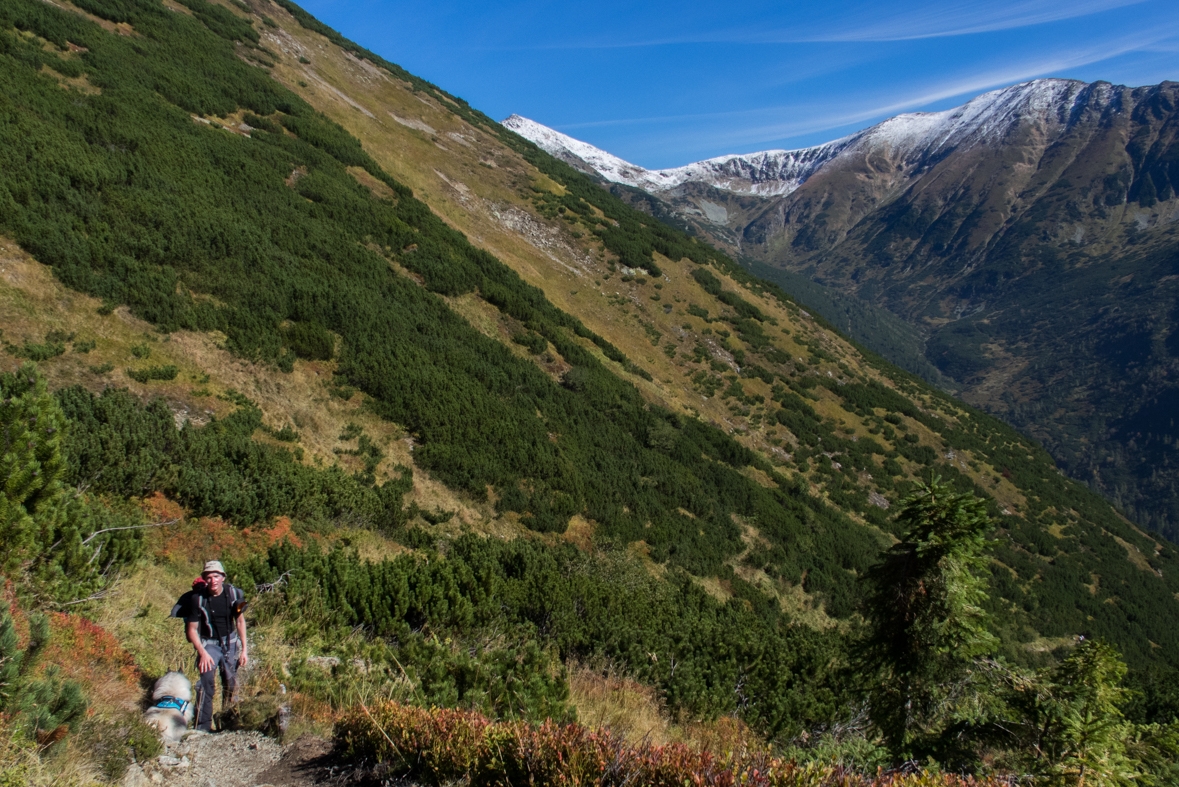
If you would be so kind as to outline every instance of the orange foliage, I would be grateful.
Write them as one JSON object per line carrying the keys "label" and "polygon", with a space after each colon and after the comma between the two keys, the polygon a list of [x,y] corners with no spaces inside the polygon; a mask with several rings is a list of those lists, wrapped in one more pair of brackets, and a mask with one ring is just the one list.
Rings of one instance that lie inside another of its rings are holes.
{"label": "orange foliage", "polygon": [[[65,677],[82,684],[87,695],[101,704],[117,704],[127,708],[134,705],[141,691],[139,687],[141,672],[132,655],[121,646],[115,636],[86,618],[80,616],[57,612],[48,614],[50,636],[34,667],[34,672],[40,674],[50,667],[58,667]],[[6,602],[14,621],[22,650],[28,646],[30,629],[27,615],[16,603],[11,583],[8,583],[0,596]],[[51,731],[55,736],[60,731]]]}
{"label": "orange foliage", "polygon": [[288,540],[297,547],[302,547],[303,545],[300,539],[292,533],[292,524],[289,517],[281,516],[276,519],[272,527],[256,532],[252,532],[251,528],[245,528],[242,532],[248,539],[250,547],[254,549],[265,549],[283,541]]}
{"label": "orange foliage", "polygon": [[150,496],[143,499],[140,506],[153,521],[166,521],[184,518],[186,512],[179,504],[169,499],[157,490]]}
{"label": "orange foliage", "polygon": [[157,557],[181,564],[191,564],[196,571],[207,560],[230,558],[239,559],[255,553],[265,552],[272,545],[288,540],[297,546],[302,546],[301,540],[293,534],[291,520],[286,516],[277,518],[271,527],[258,529],[248,527],[239,529],[221,518],[211,518],[187,519],[163,531],[154,550]]}
{"label": "orange foliage", "polygon": [[241,554],[245,545],[242,533],[220,518],[201,518],[196,520],[186,520],[178,526],[168,529],[159,550],[159,556],[180,563],[190,563],[198,568],[206,560],[219,559],[223,556],[237,556]]}
{"label": "orange foliage", "polygon": [[51,613],[49,617],[51,636],[45,652],[45,661],[59,665],[72,677],[85,683],[105,682],[113,675],[117,675],[120,681],[132,686],[137,686],[141,673],[133,657],[119,643],[115,636],[86,618],[64,613]]}

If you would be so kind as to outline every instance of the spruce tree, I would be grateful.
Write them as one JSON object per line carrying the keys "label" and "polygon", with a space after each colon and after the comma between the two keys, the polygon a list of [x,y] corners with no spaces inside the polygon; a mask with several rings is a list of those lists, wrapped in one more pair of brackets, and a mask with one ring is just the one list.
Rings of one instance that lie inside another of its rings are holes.
{"label": "spruce tree", "polygon": [[1021,727],[1028,732],[1021,744],[1027,771],[1051,787],[1105,787],[1113,785],[1173,785],[1179,777],[1179,719],[1169,723],[1133,724],[1121,712],[1133,693],[1121,684],[1128,670],[1116,648],[1099,640],[1082,638],[1064,660],[1050,670],[1045,671],[1031,687],[1033,695]]}
{"label": "spruce tree", "polygon": [[60,409],[48,392],[46,383],[33,364],[24,364],[13,374],[0,374],[0,571],[7,573],[21,564],[36,547],[35,540],[39,521],[56,515],[56,503],[61,491],[58,480],[63,470],[61,447],[63,419]]}
{"label": "spruce tree", "polygon": [[[74,729],[87,710],[87,700],[78,682],[62,679],[57,667],[50,667],[37,674],[35,668],[50,635],[47,617],[40,614],[29,617],[29,641],[22,650],[12,616],[5,610],[0,610],[0,713],[15,721],[18,733],[41,744],[59,740],[64,729]],[[62,730],[55,736],[50,734]]]}
{"label": "spruce tree", "polygon": [[955,723],[969,719],[979,690],[976,659],[994,649],[997,641],[988,631],[984,612],[987,535],[993,527],[982,502],[971,494],[955,493],[936,477],[905,500],[896,521],[905,527],[905,536],[867,573],[866,634],[860,654],[861,666],[870,677],[869,706],[873,722],[896,757],[906,758],[937,753],[941,747],[943,734]]}

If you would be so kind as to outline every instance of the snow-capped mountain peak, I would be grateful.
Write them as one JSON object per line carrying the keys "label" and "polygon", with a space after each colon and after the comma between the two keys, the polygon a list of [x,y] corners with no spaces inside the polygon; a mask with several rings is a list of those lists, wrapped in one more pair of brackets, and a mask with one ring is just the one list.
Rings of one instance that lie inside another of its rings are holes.
{"label": "snow-capped mountain peak", "polygon": [[771,196],[789,193],[799,186],[811,173],[837,153],[847,140],[840,140],[824,145],[793,151],[776,150],[744,155],[726,155],[676,168],[660,170],[650,170],[634,164],[519,115],[512,115],[501,123],[553,155],[575,164],[582,163],[608,181],[634,186],[649,191],[665,191],[689,181],[707,182],[720,188],[736,192]]}
{"label": "snow-capped mountain peak", "polygon": [[580,161],[609,181],[658,190],[662,187],[657,172],[630,163],[589,144],[573,138],[524,117],[514,114],[501,123],[506,127],[514,131],[553,155],[566,160]]}
{"label": "snow-capped mountain peak", "polygon": [[940,112],[902,114],[846,137],[816,146],[795,150],[771,150],[748,154],[726,155],[670,169],[648,170],[521,116],[513,114],[502,123],[551,154],[596,173],[607,180],[655,192],[666,191],[687,182],[703,183],[732,192],[769,197],[790,194],[821,168],[842,157],[875,151],[886,152],[895,162],[910,162],[953,148],[998,143],[1011,128],[1022,121],[1065,129],[1077,102],[1097,97],[1104,83],[1090,85],[1074,80],[1047,79],[1030,81],[980,95],[961,106]]}

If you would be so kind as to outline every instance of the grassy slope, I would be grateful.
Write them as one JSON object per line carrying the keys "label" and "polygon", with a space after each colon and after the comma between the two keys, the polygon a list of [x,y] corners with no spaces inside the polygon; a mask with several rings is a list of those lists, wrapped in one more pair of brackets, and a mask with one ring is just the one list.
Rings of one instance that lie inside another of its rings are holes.
{"label": "grassy slope", "polygon": [[[688,304],[705,305],[713,316],[724,310],[688,276],[695,265],[658,259],[668,279],[625,282],[609,268],[609,255],[593,237],[574,238],[566,225],[540,217],[521,193],[531,184],[561,193],[561,187],[538,173],[515,153],[429,99],[418,96],[392,80],[371,77],[367,65],[330,46],[317,34],[287,25],[284,19],[284,33],[261,31],[274,42],[296,40],[291,53],[318,53],[310,65],[286,59],[274,70],[277,77],[359,138],[367,150],[392,176],[410,186],[438,215],[515,269],[526,281],[541,288],[552,303],[576,316],[654,375],[654,384],[630,377],[649,399],[679,412],[692,413],[735,432],[743,444],[772,458],[774,428],[748,428],[748,417],[734,415],[719,397],[705,397],[693,391],[689,377],[702,366],[668,358],[666,347],[689,356],[698,339],[709,345],[714,358],[732,358],[702,331],[708,324],[686,312]],[[796,338],[817,336],[839,361],[849,363],[870,379],[882,379],[842,337],[819,326],[775,299],[743,293],[744,297],[778,321],[778,327],[767,327],[776,345],[796,358],[809,352]],[[494,330],[477,306],[464,313],[491,336]],[[381,117],[389,112],[436,130],[433,134]],[[768,397],[770,386],[748,378],[741,381],[748,391]],[[850,428],[865,433],[858,418],[840,412]],[[739,289],[728,278],[725,289]]]}

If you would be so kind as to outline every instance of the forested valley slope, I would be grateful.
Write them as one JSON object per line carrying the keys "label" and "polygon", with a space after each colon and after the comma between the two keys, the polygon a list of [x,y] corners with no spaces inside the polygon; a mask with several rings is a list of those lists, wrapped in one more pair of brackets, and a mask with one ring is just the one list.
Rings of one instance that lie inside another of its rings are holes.
{"label": "forested valley slope", "polygon": [[[334,729],[343,748],[414,770],[389,734],[466,725],[541,746],[606,746],[620,783],[658,762],[678,785],[688,764],[718,784],[742,768],[767,784],[799,783],[791,758],[853,769],[863,779],[912,757],[970,770],[1074,775],[1097,751],[1121,751],[1116,767],[1159,775],[1170,769],[1179,631],[1179,554],[1059,470],[1034,441],[851,343],[831,324],[714,248],[648,216],[455,97],[347,41],[286,0],[76,0],[12,0],[0,7],[0,421],[4,431],[1,561],[9,609],[0,619],[6,769],[28,775],[91,759],[112,779],[151,746],[134,713],[143,682],[192,657],[166,612],[204,559],[220,558],[255,602],[247,614],[256,637],[249,693],[295,706],[298,730]],[[625,750],[578,728],[479,726],[544,721],[604,723],[619,693],[640,698],[683,749],[641,749],[642,725],[610,724],[640,748]],[[1102,744],[1070,749],[1077,684],[1102,692]],[[480,761],[430,776],[505,782],[543,760]],[[906,588],[914,614],[898,623],[880,591]],[[725,744],[754,758],[715,763],[703,748]],[[467,714],[425,718],[412,708],[460,708]],[[1134,698],[1116,688],[1126,668]]]}

